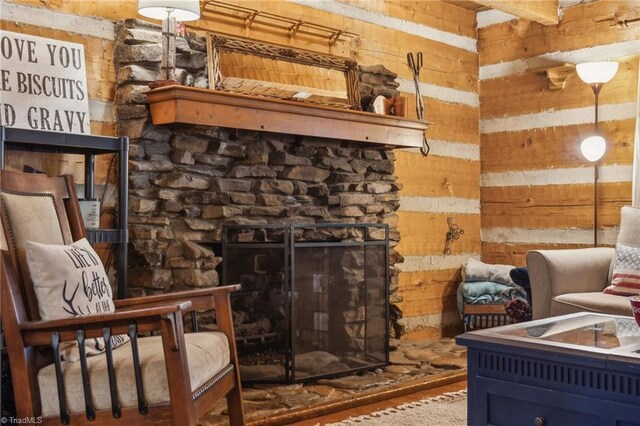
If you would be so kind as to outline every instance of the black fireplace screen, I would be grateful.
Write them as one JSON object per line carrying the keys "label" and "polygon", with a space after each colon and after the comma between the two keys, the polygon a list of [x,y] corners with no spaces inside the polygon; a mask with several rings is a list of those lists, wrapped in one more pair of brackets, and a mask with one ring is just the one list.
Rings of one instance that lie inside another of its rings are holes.
{"label": "black fireplace screen", "polygon": [[388,226],[383,224],[302,224],[298,225],[234,225],[225,227],[223,234],[223,280],[224,284],[241,283],[242,287],[232,298],[236,339],[240,357],[242,379],[246,382],[297,382],[382,366],[388,364]]}

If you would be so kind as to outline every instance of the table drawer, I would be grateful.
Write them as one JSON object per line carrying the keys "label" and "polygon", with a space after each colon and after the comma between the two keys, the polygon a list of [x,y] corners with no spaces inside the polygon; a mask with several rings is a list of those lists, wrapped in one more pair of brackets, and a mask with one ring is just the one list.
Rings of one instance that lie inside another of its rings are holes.
{"label": "table drawer", "polygon": [[[499,426],[511,426],[515,425],[528,426],[600,426],[600,416],[597,415],[587,414],[565,408],[560,408],[542,405],[531,401],[525,401],[521,399],[499,395],[491,394],[487,395],[488,402],[487,413],[487,424]],[[526,398],[535,399],[535,395],[518,395]]]}

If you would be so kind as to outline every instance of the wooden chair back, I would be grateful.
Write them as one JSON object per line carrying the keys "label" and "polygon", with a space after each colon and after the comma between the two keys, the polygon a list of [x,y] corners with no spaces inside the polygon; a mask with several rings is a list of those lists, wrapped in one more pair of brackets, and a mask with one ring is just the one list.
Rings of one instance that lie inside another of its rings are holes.
{"label": "wooden chair back", "polygon": [[0,215],[5,238],[12,265],[16,272],[22,298],[29,320],[36,320],[40,318],[34,291],[26,261],[25,248],[26,240],[48,244],[69,244],[86,236],[86,231],[83,223],[72,176],[51,177],[41,174],[29,174],[0,170]]}
{"label": "wooden chair back", "polygon": [[41,174],[29,174],[0,170],[0,217],[2,237],[1,292],[2,307],[1,312],[3,329],[12,366],[14,391],[15,395],[22,399],[37,412],[39,411],[39,399],[37,381],[37,371],[41,366],[52,362],[51,354],[41,352],[34,348],[24,347],[19,328],[19,324],[40,318],[37,302],[26,262],[25,247],[26,240],[44,243],[68,244],[85,236],[86,232],[81,217],[72,177],[51,177]]}

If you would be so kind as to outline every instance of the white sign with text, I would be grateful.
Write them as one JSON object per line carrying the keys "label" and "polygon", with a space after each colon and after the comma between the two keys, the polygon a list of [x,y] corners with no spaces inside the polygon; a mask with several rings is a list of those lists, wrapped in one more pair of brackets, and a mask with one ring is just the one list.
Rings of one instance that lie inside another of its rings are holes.
{"label": "white sign with text", "polygon": [[90,122],[84,46],[80,44],[5,31],[0,31],[0,124],[9,127],[72,133],[90,134]]}

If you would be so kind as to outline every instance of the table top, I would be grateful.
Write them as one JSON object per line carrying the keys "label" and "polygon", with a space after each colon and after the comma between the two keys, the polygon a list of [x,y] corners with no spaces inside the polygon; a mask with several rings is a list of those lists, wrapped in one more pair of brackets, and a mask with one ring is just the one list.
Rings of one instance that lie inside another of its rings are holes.
{"label": "table top", "polygon": [[472,346],[474,342],[495,343],[562,352],[579,352],[627,358],[640,360],[640,330],[633,317],[629,317],[582,312],[573,314],[516,324],[469,332],[459,336],[457,340],[463,345]]}

